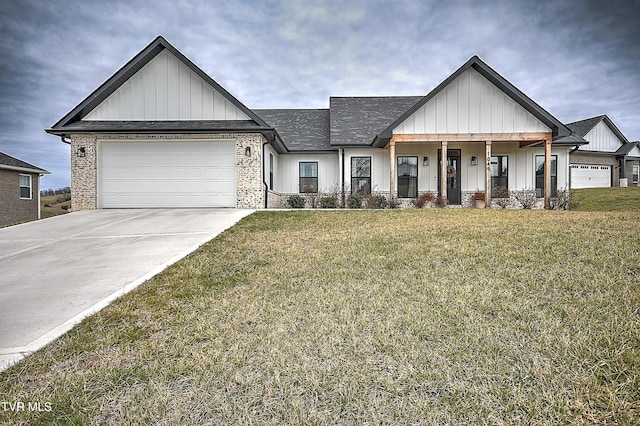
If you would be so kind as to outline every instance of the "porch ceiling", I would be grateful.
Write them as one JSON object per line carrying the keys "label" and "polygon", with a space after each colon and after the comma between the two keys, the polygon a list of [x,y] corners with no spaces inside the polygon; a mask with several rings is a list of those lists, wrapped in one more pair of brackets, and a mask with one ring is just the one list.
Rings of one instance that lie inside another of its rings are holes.
{"label": "porch ceiling", "polygon": [[447,134],[394,134],[390,142],[420,142],[443,141],[481,142],[486,141],[498,142],[509,141],[530,142],[525,145],[530,145],[534,143],[542,142],[552,139],[552,132],[542,132],[538,133],[469,133]]}

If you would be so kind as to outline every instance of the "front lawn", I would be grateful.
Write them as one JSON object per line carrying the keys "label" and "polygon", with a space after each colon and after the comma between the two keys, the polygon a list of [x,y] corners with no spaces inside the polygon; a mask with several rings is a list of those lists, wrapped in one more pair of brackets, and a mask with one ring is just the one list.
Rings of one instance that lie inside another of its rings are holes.
{"label": "front lawn", "polygon": [[639,211],[604,213],[537,211],[435,209],[427,210],[258,212],[95,316],[89,318],[59,340],[0,375],[0,400],[49,403],[50,410],[0,410],[0,423],[154,424],[490,424],[635,423],[640,415],[640,250]]}
{"label": "front lawn", "polygon": [[629,186],[631,187],[593,188],[577,189],[571,191],[572,210],[581,211],[610,211],[633,210],[640,211],[640,187],[636,186]]}

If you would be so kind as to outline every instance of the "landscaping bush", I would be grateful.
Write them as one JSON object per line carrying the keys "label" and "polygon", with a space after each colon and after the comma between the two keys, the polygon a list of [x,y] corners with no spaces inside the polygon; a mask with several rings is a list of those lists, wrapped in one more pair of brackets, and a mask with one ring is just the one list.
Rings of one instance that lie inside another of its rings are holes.
{"label": "landscaping bush", "polygon": [[62,205],[59,207],[63,210],[67,210],[71,207],[70,206],[65,204],[66,205]]}
{"label": "landscaping bush", "polygon": [[350,195],[347,199],[347,204],[348,208],[353,209],[358,209],[362,208],[362,198],[360,195],[356,194],[354,195]]}
{"label": "landscaping bush", "polygon": [[502,186],[498,186],[494,188],[494,197],[491,202],[497,205],[504,209],[510,204],[510,194],[507,188]]}
{"label": "landscaping bush", "polygon": [[438,196],[435,200],[435,207],[440,208],[445,208],[448,204],[448,200],[447,198],[442,196]]}
{"label": "landscaping bush", "polygon": [[515,194],[515,197],[520,204],[521,204],[523,209],[531,209],[535,206],[537,199],[536,194],[534,190],[528,190],[520,191]]}
{"label": "landscaping bush", "polygon": [[286,203],[287,207],[292,208],[304,208],[305,206],[305,199],[303,196],[295,194],[296,195],[291,195],[287,198]]}
{"label": "landscaping bush", "polygon": [[434,194],[428,192],[426,193],[420,194],[418,197],[411,201],[415,208],[422,208],[426,205],[433,202],[434,198]]}
{"label": "landscaping bush", "polygon": [[323,196],[320,200],[320,207],[323,208],[336,208],[337,206],[336,198],[333,196]]}
{"label": "landscaping bush", "polygon": [[395,209],[399,208],[399,202],[397,198],[398,197],[392,196],[388,201],[388,207],[391,209]]}
{"label": "landscaping bush", "polygon": [[366,207],[370,209],[384,209],[388,206],[388,202],[385,196],[377,194],[378,195],[371,195],[366,198]]}
{"label": "landscaping bush", "polygon": [[569,191],[563,190],[559,190],[561,191],[557,191],[556,195],[550,199],[550,209],[555,210],[568,210],[570,207],[570,195]]}

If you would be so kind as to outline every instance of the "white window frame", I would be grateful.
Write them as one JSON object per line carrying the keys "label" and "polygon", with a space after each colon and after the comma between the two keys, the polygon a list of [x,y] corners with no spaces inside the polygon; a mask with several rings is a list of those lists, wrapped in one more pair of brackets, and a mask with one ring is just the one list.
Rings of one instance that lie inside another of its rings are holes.
{"label": "white window frame", "polygon": [[[25,174],[20,174],[19,182],[20,198],[20,199],[27,200],[32,200],[33,198],[33,180],[31,175]],[[29,181],[29,186],[28,184],[29,192],[29,197],[23,197],[22,194],[22,188],[27,188],[27,186],[23,185],[22,182],[22,177],[27,177]]]}
{"label": "white window frame", "polygon": [[632,183],[637,184],[639,179],[638,180],[640,173],[640,165],[633,165],[632,170]]}

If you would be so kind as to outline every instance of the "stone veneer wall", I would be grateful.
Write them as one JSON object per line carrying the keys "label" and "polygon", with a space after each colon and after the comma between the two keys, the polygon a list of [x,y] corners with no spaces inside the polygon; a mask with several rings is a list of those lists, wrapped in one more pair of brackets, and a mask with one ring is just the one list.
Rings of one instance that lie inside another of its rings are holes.
{"label": "stone veneer wall", "polygon": [[[94,135],[72,135],[71,140],[71,181],[72,211],[91,209],[96,209],[98,196],[97,191],[97,169],[98,165],[97,140],[158,140],[203,139],[236,139],[236,182],[237,208],[264,208],[264,186],[262,180],[262,147],[265,140],[261,134],[186,134],[164,135],[134,134],[124,135],[102,134]],[[85,157],[78,157],[77,152],[80,147],[85,147]],[[251,147],[251,156],[247,157],[245,153],[246,147]]]}

